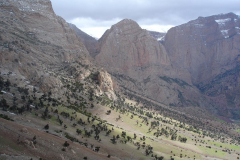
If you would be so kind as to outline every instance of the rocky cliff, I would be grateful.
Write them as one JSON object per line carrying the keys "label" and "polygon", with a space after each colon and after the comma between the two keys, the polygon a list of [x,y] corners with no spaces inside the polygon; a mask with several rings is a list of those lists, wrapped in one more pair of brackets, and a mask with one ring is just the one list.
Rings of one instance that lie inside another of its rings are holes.
{"label": "rocky cliff", "polygon": [[97,78],[100,85],[99,84],[100,91],[105,92],[108,97],[109,98],[114,100],[118,99],[117,98],[114,92],[113,79],[112,81],[111,75],[104,70],[100,70]]}
{"label": "rocky cliff", "polygon": [[[95,58],[97,64],[102,66],[118,79],[118,83],[127,89],[163,103],[172,106],[200,106],[220,115],[237,118],[239,98],[236,94],[239,89],[239,44],[239,16],[229,13],[197,19],[173,28],[164,36],[164,40],[160,44],[154,37],[155,33],[141,29],[137,23],[131,20],[125,19],[114,25],[110,29],[106,31],[102,38],[99,40],[97,50],[98,54]],[[226,114],[221,113],[226,111]]]}
{"label": "rocky cliff", "polygon": [[228,14],[224,14],[213,16],[202,18],[204,17],[200,17],[196,20],[191,21],[185,24],[170,29],[165,38],[164,46],[165,46],[170,58],[171,62],[178,67],[184,68],[188,70],[192,76],[191,75],[193,84],[203,83],[208,80],[225,71],[234,68],[236,65],[236,59],[239,54],[239,50],[240,48],[239,44],[240,36],[240,20],[239,16],[230,13]]}
{"label": "rocky cliff", "polygon": [[164,45],[168,53],[171,63],[177,67],[185,69],[191,74],[191,81],[196,86],[206,95],[210,96],[217,104],[219,112],[224,108],[224,112],[228,115],[234,116],[239,107],[239,96],[236,91],[240,89],[239,82],[239,76],[240,36],[240,17],[232,13],[223,14],[206,17],[200,17],[197,19],[176,27],[170,29],[165,37]]}
{"label": "rocky cliff", "polygon": [[87,57],[90,57],[85,47],[81,42],[79,38],[63,19],[55,14],[52,8],[51,2],[48,0],[37,1],[39,0],[21,0],[17,1],[11,0],[4,0],[0,2],[1,21],[0,30],[1,34],[0,43],[0,59],[1,63],[0,65],[2,74],[13,73],[18,77],[22,77],[30,83],[34,85],[38,85],[43,91],[52,91],[57,93],[57,88],[61,87],[61,81],[57,80],[56,79],[51,72],[60,67],[64,63],[68,63],[84,61],[85,62]]}
{"label": "rocky cliff", "polygon": [[190,81],[187,81],[190,77],[189,73],[182,69],[179,69],[171,65],[168,55],[163,45],[146,30],[140,28],[140,27],[134,20],[124,19],[107,30],[100,40],[98,42],[97,55],[95,58],[95,62],[104,68],[113,75],[118,84],[123,87],[125,91],[133,92],[138,94],[163,103],[164,104],[174,106],[188,106],[193,105],[198,106],[202,104],[202,99],[200,98],[198,103],[197,97],[202,97],[201,96],[196,88],[192,86]]}
{"label": "rocky cliff", "polygon": [[96,54],[97,41],[96,39],[82,31],[73,24],[69,23],[70,28],[72,28],[80,38],[82,42],[85,46],[86,48],[89,52],[92,57],[95,57],[97,53]]}
{"label": "rocky cliff", "polygon": [[135,22],[129,19],[125,19],[112,26],[111,29],[107,30],[103,36],[99,41],[98,54],[95,59],[98,64],[105,67],[109,70],[113,69],[116,73],[116,68],[119,73],[123,73],[131,77],[144,79],[151,74],[156,76],[156,68],[160,69],[165,67],[170,66],[169,59],[165,50],[164,47],[153,38],[148,31],[141,29],[139,25]]}
{"label": "rocky cliff", "polygon": [[22,86],[38,87],[41,92],[52,92],[53,96],[61,96],[67,91],[63,87],[63,82],[68,81],[82,81],[89,77],[94,72],[95,72],[99,69],[91,63],[91,56],[79,37],[76,35],[75,31],[71,29],[66,21],[54,13],[50,0],[21,0],[17,1],[13,0],[4,0],[0,2],[0,24],[0,70],[2,75],[12,75],[10,78],[11,81]]}

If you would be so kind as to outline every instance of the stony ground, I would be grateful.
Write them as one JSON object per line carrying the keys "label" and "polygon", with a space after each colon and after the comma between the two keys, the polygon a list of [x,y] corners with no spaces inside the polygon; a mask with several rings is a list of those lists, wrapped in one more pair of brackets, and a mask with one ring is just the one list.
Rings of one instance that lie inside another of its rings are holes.
{"label": "stony ground", "polygon": [[[88,148],[76,143],[72,143],[72,142],[60,137],[50,134],[40,130],[35,129],[15,123],[15,122],[8,121],[0,118],[0,159],[24,159],[22,160],[29,159],[38,159],[40,158],[50,160],[54,160],[61,159],[59,160],[78,159],[83,159],[85,156],[88,159],[96,160],[97,159],[101,160],[102,159],[118,159],[113,157],[109,158],[105,154],[97,153]],[[64,142],[68,141],[69,147],[63,147]],[[33,144],[33,137],[36,136],[36,144]],[[67,151],[62,151],[63,148]]]}

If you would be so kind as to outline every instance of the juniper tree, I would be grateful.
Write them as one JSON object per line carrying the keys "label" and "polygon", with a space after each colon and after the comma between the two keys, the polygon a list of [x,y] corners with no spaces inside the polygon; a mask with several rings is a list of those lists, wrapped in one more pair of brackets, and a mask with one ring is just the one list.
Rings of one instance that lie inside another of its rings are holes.
{"label": "juniper tree", "polygon": [[48,130],[49,129],[49,125],[48,124],[44,126],[44,129]]}

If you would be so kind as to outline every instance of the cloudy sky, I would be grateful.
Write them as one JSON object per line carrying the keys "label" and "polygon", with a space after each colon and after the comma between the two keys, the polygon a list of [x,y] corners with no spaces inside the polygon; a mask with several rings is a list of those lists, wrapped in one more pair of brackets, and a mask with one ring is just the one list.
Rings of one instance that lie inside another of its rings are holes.
{"label": "cloudy sky", "polygon": [[66,21],[74,24],[83,31],[94,37],[99,38],[103,35],[102,34],[114,24],[125,18],[135,20],[142,28],[154,31],[165,32],[170,28],[174,26],[182,24],[195,19],[201,16],[208,16],[217,14],[224,13],[232,12],[240,16],[240,0],[51,0],[52,2],[53,8],[56,14],[64,18]]}

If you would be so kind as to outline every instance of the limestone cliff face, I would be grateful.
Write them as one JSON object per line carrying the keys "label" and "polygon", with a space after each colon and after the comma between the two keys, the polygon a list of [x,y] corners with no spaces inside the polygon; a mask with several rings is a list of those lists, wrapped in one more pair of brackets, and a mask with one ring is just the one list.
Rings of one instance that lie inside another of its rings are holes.
{"label": "limestone cliff face", "polygon": [[224,14],[213,16],[202,18],[204,17],[200,17],[196,20],[191,21],[185,24],[170,29],[165,38],[164,45],[168,53],[172,64],[178,67],[186,69],[190,72],[192,79],[192,83],[197,85],[201,83],[205,83],[219,74],[236,66],[236,59],[240,52],[239,53],[240,45],[239,47],[240,39],[240,17],[232,13],[228,14]]}
{"label": "limestone cliff face", "polygon": [[108,71],[100,70],[98,76],[98,80],[100,89],[103,93],[104,91],[106,95],[111,99],[116,100],[117,97],[116,96],[114,92],[113,86],[113,82],[111,78],[111,75],[108,73],[106,72]]}
{"label": "limestone cliff face", "polygon": [[70,64],[76,62],[83,63],[89,56],[88,52],[85,47],[81,42],[79,38],[75,33],[68,25],[65,20],[55,14],[52,8],[50,0],[17,0],[19,1],[11,0],[2,0],[0,3],[0,15],[1,19],[0,32],[0,67],[2,73],[14,72],[16,75],[25,77],[32,84],[38,84],[45,91],[61,87],[61,81],[57,80],[50,72],[55,71],[61,67],[63,63]]}
{"label": "limestone cliff face", "polygon": [[97,64],[104,67],[109,71],[124,73],[124,74],[134,78],[141,78],[141,79],[145,78],[151,74],[157,74],[159,68],[165,67],[170,65],[169,59],[165,50],[164,47],[153,38],[148,31],[141,29],[137,23],[129,19],[125,19],[112,26],[111,29],[107,30],[103,36],[99,41],[98,46],[98,54],[95,59]]}
{"label": "limestone cliff face", "polygon": [[[167,53],[163,45],[146,30],[141,29],[137,23],[128,19],[124,19],[107,30],[103,36],[98,42],[98,48],[97,46],[98,53],[95,58],[95,62],[109,72],[119,84],[121,86],[128,91],[133,92],[168,105],[177,106],[186,106],[190,105],[189,101],[193,104],[197,105],[198,101],[192,100],[199,96],[199,93],[195,87],[191,87],[191,82],[189,82],[190,76],[185,70],[172,67]],[[190,99],[188,102],[187,99]]]}
{"label": "limestone cliff face", "polygon": [[170,29],[165,37],[164,45],[168,53],[171,63],[177,67],[188,70],[191,76],[191,80],[194,85],[198,87],[201,92],[209,97],[215,104],[215,109],[221,115],[238,118],[240,117],[238,113],[240,103],[238,94],[240,87],[239,79],[240,71],[240,65],[239,61],[240,53],[240,17],[232,13],[223,14],[207,17],[200,17],[197,19],[176,27]]}

